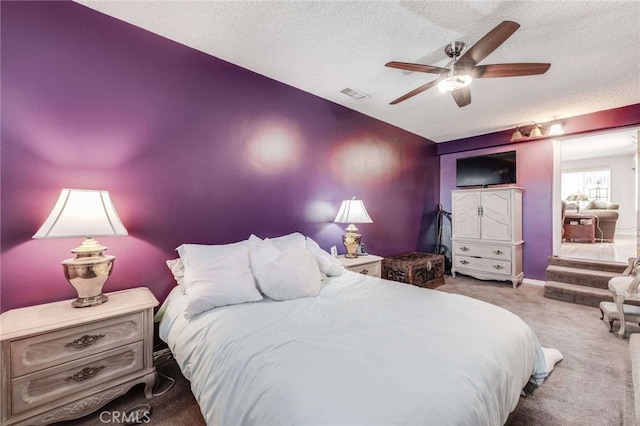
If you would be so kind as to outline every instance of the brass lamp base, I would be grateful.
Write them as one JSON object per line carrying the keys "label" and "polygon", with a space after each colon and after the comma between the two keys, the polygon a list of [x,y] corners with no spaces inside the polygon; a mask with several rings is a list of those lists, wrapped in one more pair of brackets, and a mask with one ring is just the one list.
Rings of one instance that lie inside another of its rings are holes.
{"label": "brass lamp base", "polygon": [[95,306],[106,302],[109,298],[102,293],[102,289],[104,284],[111,274],[115,257],[110,255],[103,255],[102,252],[108,248],[98,244],[96,240],[87,237],[82,245],[71,251],[77,257],[65,260],[62,263],[65,275],[70,284],[76,289],[78,296],[76,300],[72,302],[72,306],[77,308]]}
{"label": "brass lamp base", "polygon": [[104,303],[109,300],[107,296],[101,293],[97,296],[93,297],[78,298],[71,303],[72,307],[78,308],[96,306]]}
{"label": "brass lamp base", "polygon": [[356,253],[361,241],[361,235],[357,233],[358,229],[356,228],[354,224],[350,224],[346,229],[347,232],[343,235],[343,243],[345,247],[346,251],[345,258],[357,258],[358,256]]}

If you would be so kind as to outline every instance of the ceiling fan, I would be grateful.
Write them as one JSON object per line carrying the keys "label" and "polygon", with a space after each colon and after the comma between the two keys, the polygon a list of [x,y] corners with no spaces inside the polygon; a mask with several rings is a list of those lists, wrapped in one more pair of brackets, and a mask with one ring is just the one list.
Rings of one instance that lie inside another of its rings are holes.
{"label": "ceiling fan", "polygon": [[524,76],[542,74],[550,68],[550,63],[515,63],[476,65],[504,43],[521,25],[511,21],[503,21],[470,48],[463,54],[466,44],[462,42],[456,41],[446,46],[444,51],[452,60],[444,67],[401,62],[389,62],[384,66],[410,71],[422,72],[440,75],[437,79],[427,83],[390,102],[392,106],[436,86],[443,92],[450,92],[459,107],[463,107],[471,103],[471,98],[469,86],[473,78],[490,78]]}

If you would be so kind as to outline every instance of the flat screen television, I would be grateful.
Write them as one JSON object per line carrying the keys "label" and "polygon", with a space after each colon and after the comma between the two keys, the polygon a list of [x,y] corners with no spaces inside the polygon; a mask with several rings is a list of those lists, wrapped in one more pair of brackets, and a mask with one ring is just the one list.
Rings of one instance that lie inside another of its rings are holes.
{"label": "flat screen television", "polygon": [[456,166],[456,183],[457,187],[500,185],[516,183],[516,151],[505,152],[462,158],[458,158]]}

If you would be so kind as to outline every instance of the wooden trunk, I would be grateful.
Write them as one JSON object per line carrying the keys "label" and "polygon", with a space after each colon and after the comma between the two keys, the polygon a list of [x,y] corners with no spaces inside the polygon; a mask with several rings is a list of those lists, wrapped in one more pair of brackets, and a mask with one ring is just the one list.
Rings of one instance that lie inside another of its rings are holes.
{"label": "wooden trunk", "polygon": [[444,256],[431,253],[413,252],[385,258],[382,261],[382,278],[414,285],[427,288],[435,288],[444,284]]}

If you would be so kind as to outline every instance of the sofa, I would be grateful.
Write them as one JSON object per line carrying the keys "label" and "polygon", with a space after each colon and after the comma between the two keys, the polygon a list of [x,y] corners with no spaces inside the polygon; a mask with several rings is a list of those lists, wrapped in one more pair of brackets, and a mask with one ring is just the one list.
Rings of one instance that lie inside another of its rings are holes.
{"label": "sofa", "polygon": [[619,203],[612,203],[602,200],[592,200],[584,209],[580,209],[580,214],[597,216],[598,220],[598,225],[596,229],[596,239],[601,241],[610,242],[614,241],[616,227],[619,216]]}

